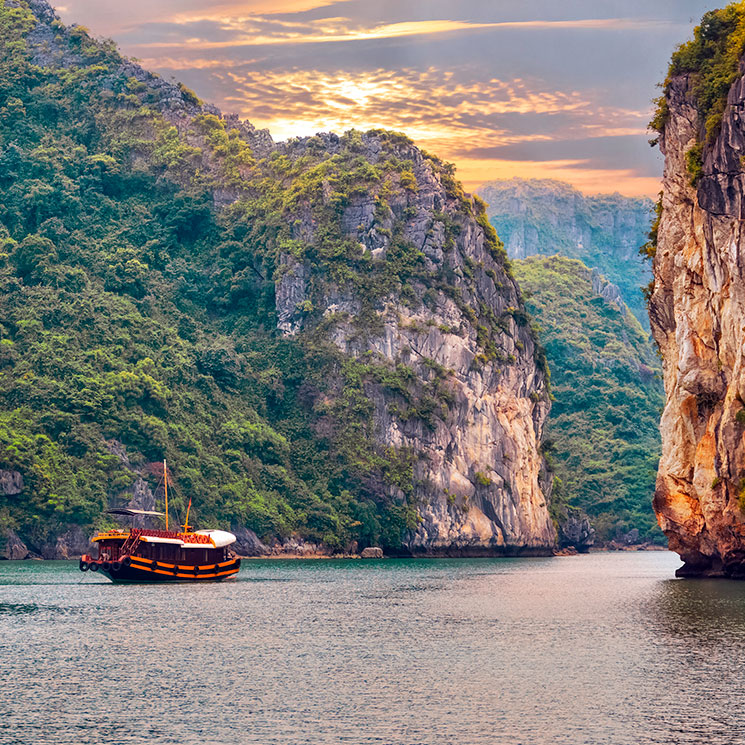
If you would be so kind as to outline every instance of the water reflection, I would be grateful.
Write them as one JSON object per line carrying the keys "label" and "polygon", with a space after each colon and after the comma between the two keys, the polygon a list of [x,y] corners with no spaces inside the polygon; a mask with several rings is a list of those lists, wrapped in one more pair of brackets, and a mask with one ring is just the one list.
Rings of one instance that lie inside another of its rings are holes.
{"label": "water reflection", "polygon": [[740,661],[745,655],[745,583],[728,580],[660,580],[640,607],[640,616],[648,641],[639,662],[645,667],[644,705],[653,724],[649,729],[650,742],[698,745],[733,745],[744,741],[740,714],[744,705]]}
{"label": "water reflection", "polygon": [[649,618],[653,625],[652,633],[659,634],[661,638],[670,637],[675,640],[686,639],[699,645],[718,644],[725,637],[731,645],[733,639],[745,639],[745,582],[721,579],[695,579],[677,580],[671,579],[659,583],[657,592],[648,604]]}
{"label": "water reflection", "polygon": [[34,613],[38,611],[39,607],[35,604],[26,604],[22,603],[18,604],[0,603],[0,615],[21,615]]}
{"label": "water reflection", "polygon": [[[745,582],[671,580],[678,560],[667,554],[603,554],[550,560],[447,560],[363,562],[246,562],[240,581],[216,585],[118,586],[96,579],[79,583],[76,564],[6,565],[0,569],[0,743],[7,742],[53,742],[57,745],[89,745],[97,742],[202,745],[235,742],[269,745],[601,745],[731,745],[740,742],[740,713],[744,708],[739,662],[745,655]],[[83,706],[70,707],[71,690]]]}

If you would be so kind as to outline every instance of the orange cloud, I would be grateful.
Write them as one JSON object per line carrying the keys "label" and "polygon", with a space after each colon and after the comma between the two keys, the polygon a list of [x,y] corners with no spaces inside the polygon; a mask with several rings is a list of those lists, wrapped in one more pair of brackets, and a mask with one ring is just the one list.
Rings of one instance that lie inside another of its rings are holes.
{"label": "orange cloud", "polygon": [[[410,69],[397,70],[395,74],[385,69],[358,73],[341,72],[333,74],[304,70],[285,72],[228,68],[210,74],[219,78],[226,95],[219,103],[225,110],[237,111],[260,127],[267,127],[277,140],[324,131],[342,132],[351,129],[387,128],[404,131],[422,147],[458,164],[459,177],[471,188],[487,180],[515,175],[566,179],[587,191],[619,191],[629,194],[657,194],[660,180],[637,174],[626,164],[617,171],[599,164],[592,168],[590,147],[585,158],[582,154],[581,140],[591,142],[646,134],[647,112],[603,107],[587,95],[574,91],[549,91],[536,82],[514,80],[457,81],[453,72],[432,68],[423,72]],[[572,157],[529,160],[519,157],[509,160],[500,154],[500,147],[521,145],[521,151],[530,153],[532,145],[557,144],[560,151],[563,138],[572,144]],[[519,133],[504,123],[504,117],[535,120],[537,129],[522,128]]]}
{"label": "orange cloud", "polygon": [[[223,40],[196,38],[135,44],[134,48],[167,48],[182,47],[187,42],[192,49],[218,49],[254,45],[303,44],[334,42],[348,42],[461,32],[488,29],[555,29],[626,30],[653,27],[663,25],[661,21],[616,18],[610,19],[587,19],[568,21],[520,21],[477,23],[455,20],[438,20],[416,21],[382,24],[370,27],[354,27],[350,19],[339,17],[306,22],[300,27],[294,23],[277,21],[269,16],[249,16],[227,17],[211,14],[178,15],[171,19],[175,26],[184,26],[185,32],[189,25],[201,21],[219,22],[223,30],[231,30],[235,32],[234,38]],[[271,22],[271,30],[264,29],[264,22]]]}
{"label": "orange cloud", "polygon": [[260,14],[279,14],[303,12],[338,4],[347,0],[240,0],[236,2],[225,2],[216,4],[207,9],[202,8],[191,11],[182,11],[172,15],[171,20],[178,23],[186,23],[205,20],[229,21],[236,18],[244,18],[249,15]]}
{"label": "orange cloud", "polygon": [[[583,137],[597,134],[637,134],[645,131],[646,112],[610,109],[598,106],[591,98],[576,91],[550,91],[536,83],[518,79],[505,81],[494,78],[482,81],[458,82],[453,71],[402,69],[394,73],[384,69],[355,73],[323,73],[316,70],[258,71],[227,67],[213,74],[226,94],[220,103],[227,110],[236,110],[259,126],[269,127],[278,139],[322,131],[341,131],[351,128],[384,127],[403,130],[428,147],[434,141],[452,151],[470,138],[473,145],[492,147],[533,139],[552,139],[586,127]],[[542,117],[555,117],[550,132],[521,135],[511,134],[498,122],[502,115]],[[157,58],[148,61],[161,68]]]}

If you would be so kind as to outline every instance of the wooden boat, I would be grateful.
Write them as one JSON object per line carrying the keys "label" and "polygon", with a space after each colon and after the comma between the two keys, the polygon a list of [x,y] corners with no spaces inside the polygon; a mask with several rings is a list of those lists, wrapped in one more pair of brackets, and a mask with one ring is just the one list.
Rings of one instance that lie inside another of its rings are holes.
{"label": "wooden boat", "polygon": [[190,582],[219,581],[236,575],[240,568],[240,560],[228,548],[237,538],[230,532],[219,530],[205,530],[191,531],[188,522],[189,510],[181,532],[168,530],[167,473],[164,461],[164,472],[166,495],[166,513],[125,508],[108,510],[109,514],[137,517],[165,517],[166,530],[142,528],[117,529],[100,532],[91,540],[97,544],[98,554],[95,558],[87,554],[81,557],[79,567],[81,571],[100,571],[114,582],[160,582],[169,581]]}

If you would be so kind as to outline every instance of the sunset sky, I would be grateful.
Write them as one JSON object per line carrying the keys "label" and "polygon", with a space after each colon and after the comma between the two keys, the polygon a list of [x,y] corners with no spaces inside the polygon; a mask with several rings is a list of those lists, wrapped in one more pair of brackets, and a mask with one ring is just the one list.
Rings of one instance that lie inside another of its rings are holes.
{"label": "sunset sky", "polygon": [[586,191],[654,195],[659,189],[661,157],[647,145],[651,103],[675,45],[687,38],[704,11],[720,5],[694,0],[249,0],[65,0],[55,6],[65,22],[86,25],[94,35],[114,38],[126,53],[165,77],[175,77],[226,112],[236,112],[259,127],[269,128],[275,140],[322,131],[382,127],[404,131],[424,148],[456,164],[459,176],[470,189],[489,179],[516,176],[561,178]]}

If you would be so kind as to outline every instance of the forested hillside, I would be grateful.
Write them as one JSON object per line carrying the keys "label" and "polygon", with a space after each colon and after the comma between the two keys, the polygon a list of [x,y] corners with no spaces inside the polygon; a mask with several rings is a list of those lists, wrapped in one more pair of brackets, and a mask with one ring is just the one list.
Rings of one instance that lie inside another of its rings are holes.
{"label": "forested hillside", "polygon": [[647,334],[619,298],[612,285],[580,261],[559,256],[535,257],[512,263],[525,295],[528,309],[538,322],[549,362],[554,401],[547,428],[547,447],[555,474],[554,509],[565,500],[587,512],[601,540],[611,540],[637,528],[641,540],[661,540],[651,503],[660,451],[659,418],[664,399],[658,359]]}
{"label": "forested hillside", "polygon": [[[0,488],[0,534],[16,533],[35,551],[55,556],[55,538],[72,525],[101,525],[103,510],[156,488],[155,462],[167,456],[172,473],[177,511],[192,496],[198,522],[250,527],[267,541],[294,537],[341,549],[353,541],[390,547],[437,547],[549,550],[554,540],[539,480],[545,477],[538,447],[548,406],[544,362],[499,242],[480,204],[466,196],[447,165],[416,150],[405,136],[381,131],[309,138],[275,146],[268,135],[204,105],[186,87],[169,84],[121,57],[111,43],[94,41],[82,27],[65,28],[43,0],[0,2],[0,475],[23,488]],[[471,408],[478,388],[480,412],[502,433],[482,452]]]}

